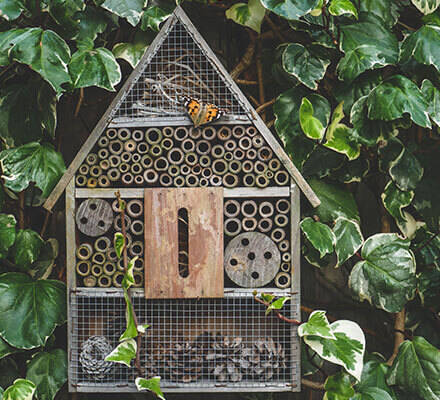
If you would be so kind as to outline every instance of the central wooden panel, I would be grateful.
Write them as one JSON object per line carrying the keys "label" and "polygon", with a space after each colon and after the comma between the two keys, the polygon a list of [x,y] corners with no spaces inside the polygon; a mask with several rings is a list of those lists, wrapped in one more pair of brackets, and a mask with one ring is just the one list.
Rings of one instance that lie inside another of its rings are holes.
{"label": "central wooden panel", "polygon": [[[223,188],[154,188],[145,190],[144,198],[145,204],[144,212],[145,220],[145,298],[187,298],[210,297],[223,297],[224,287],[223,256]],[[184,278],[179,271],[179,240],[187,241],[182,248],[187,248],[188,274]],[[186,209],[188,218],[180,223],[187,224],[187,237],[182,237],[182,230],[179,237],[179,209]]]}

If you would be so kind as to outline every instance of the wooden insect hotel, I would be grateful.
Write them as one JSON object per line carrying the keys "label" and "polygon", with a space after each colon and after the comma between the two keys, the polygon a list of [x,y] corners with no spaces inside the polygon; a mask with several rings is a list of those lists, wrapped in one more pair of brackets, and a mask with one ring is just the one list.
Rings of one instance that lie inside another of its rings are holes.
{"label": "wooden insect hotel", "polygon": [[[44,205],[49,211],[62,193],[66,189],[69,370],[69,390],[73,392],[134,392],[135,369],[102,360],[117,344],[125,325],[125,305],[121,287],[123,265],[117,259],[113,246],[113,235],[122,228],[115,195],[116,189],[127,202],[126,221],[129,257],[138,256],[135,268],[134,306],[140,323],[149,323],[150,327],[142,338],[141,362],[146,376],[160,375],[164,392],[269,391],[300,391],[300,348],[296,328],[265,312],[265,306],[255,301],[253,291],[293,297],[283,311],[288,318],[300,318],[299,194],[301,189],[315,206],[319,201],[273,136],[180,7],[177,7],[109,107]],[[210,109],[223,111],[220,118],[210,124]],[[181,101],[182,97],[195,105],[192,109]]]}

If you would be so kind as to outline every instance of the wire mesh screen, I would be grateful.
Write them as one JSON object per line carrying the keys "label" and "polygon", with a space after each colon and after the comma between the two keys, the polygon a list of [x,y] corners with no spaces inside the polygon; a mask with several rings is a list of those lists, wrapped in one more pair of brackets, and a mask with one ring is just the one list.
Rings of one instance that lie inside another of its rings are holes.
{"label": "wire mesh screen", "polygon": [[[196,391],[219,386],[242,388],[284,387],[288,390],[292,390],[292,383],[296,381],[299,352],[295,329],[271,315],[265,317],[265,307],[255,301],[249,292],[235,292],[222,299],[180,300],[145,300],[140,294],[134,297],[134,304],[140,323],[147,323],[151,325],[142,341],[141,363],[145,376],[160,375],[162,388],[192,388]],[[125,304],[121,293],[102,294],[102,290],[89,289],[87,294],[72,293],[70,308],[72,317],[71,338],[70,383],[79,391],[92,387],[99,388],[133,388],[133,381],[136,376],[135,369],[103,361],[106,354],[116,346],[125,325],[124,310]],[[293,317],[294,306],[285,310],[286,316]]]}
{"label": "wire mesh screen", "polygon": [[230,115],[244,115],[245,111],[220,74],[215,66],[208,58],[197,42],[191,35],[180,21],[176,20],[165,39],[157,44],[157,48],[151,59],[146,61],[146,66],[130,89],[117,110],[115,118],[126,117],[166,117],[186,115],[186,111],[178,100],[179,96],[183,95],[205,102],[214,104],[223,109]]}

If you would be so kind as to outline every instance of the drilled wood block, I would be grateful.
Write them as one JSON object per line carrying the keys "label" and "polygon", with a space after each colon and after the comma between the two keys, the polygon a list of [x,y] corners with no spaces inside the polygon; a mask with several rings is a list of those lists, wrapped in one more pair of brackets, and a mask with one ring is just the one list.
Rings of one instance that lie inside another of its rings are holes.
{"label": "drilled wood block", "polygon": [[[210,297],[223,297],[223,188],[176,188],[158,189],[145,189],[145,203],[144,207],[145,225],[145,298],[187,298]],[[184,277],[179,272],[179,253],[187,247],[188,275]],[[180,209],[186,209],[188,217],[187,233],[181,231],[179,236],[179,213]]]}
{"label": "drilled wood block", "polygon": [[76,221],[78,229],[87,236],[96,237],[105,234],[111,226],[113,222],[113,211],[110,205],[107,201],[100,199],[88,199],[81,203],[76,214]]}

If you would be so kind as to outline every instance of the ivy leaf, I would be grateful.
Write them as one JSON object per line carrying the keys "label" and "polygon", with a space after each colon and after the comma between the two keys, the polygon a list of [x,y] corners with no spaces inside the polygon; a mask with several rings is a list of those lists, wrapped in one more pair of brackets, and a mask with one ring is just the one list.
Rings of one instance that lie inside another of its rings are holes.
{"label": "ivy leaf", "polygon": [[108,49],[102,48],[96,48],[98,49],[79,50],[73,54],[69,64],[69,70],[72,76],[72,81],[75,88],[94,86],[100,87],[111,91],[115,90],[114,86],[120,82],[121,78],[121,73],[119,65],[114,56]]}
{"label": "ivy leaf", "polygon": [[120,232],[116,232],[114,236],[114,248],[118,258],[119,259],[121,258],[122,254],[125,244],[125,239],[122,233]]}
{"label": "ivy leaf", "polygon": [[424,98],[422,93],[416,85],[409,79],[401,75],[395,75],[385,81],[372,90],[367,99],[368,111],[368,117],[371,119],[378,119],[388,121],[394,120],[400,118],[407,112],[410,116],[412,121],[418,125],[424,127],[431,127],[428,110],[429,105]]}
{"label": "ivy leaf", "polygon": [[321,368],[324,362],[324,360],[308,347],[307,347],[303,341],[301,341],[301,372],[302,376],[312,375],[318,371],[318,367]]}
{"label": "ivy leaf", "polygon": [[5,258],[7,254],[10,247],[14,244],[16,237],[16,220],[14,216],[6,214],[0,214],[0,259]]}
{"label": "ivy leaf", "polygon": [[40,28],[26,28],[24,29],[14,29],[0,33],[0,65],[6,66],[13,61],[29,65],[34,70],[40,74],[52,87],[59,95],[63,90],[61,85],[70,82],[70,76],[68,72],[67,65],[70,59],[70,50],[66,42],[54,32],[50,30],[44,30]]}
{"label": "ivy leaf", "polygon": [[126,320],[126,328],[118,340],[121,342],[132,339],[138,336],[137,326],[135,322],[135,317],[133,308],[131,300],[126,290],[124,288],[124,296],[126,304],[125,316]]}
{"label": "ivy leaf", "polygon": [[23,1],[19,0],[0,0],[0,17],[2,17],[8,21],[12,21],[18,18],[25,9],[25,7]]}
{"label": "ivy leaf", "polygon": [[141,18],[143,8],[147,5],[147,0],[106,0],[100,6],[104,8],[120,17],[125,18],[132,26],[136,26],[139,22]]}
{"label": "ivy leaf", "polygon": [[368,70],[381,68],[387,65],[392,65],[397,63],[399,54],[398,42],[394,34],[384,26],[382,21],[369,14],[362,13],[360,21],[349,25],[341,25],[341,32],[340,50],[346,54],[340,61],[337,67],[337,72],[340,79],[346,81],[352,81],[363,72]]}
{"label": "ivy leaf", "polygon": [[331,15],[338,16],[344,15],[348,14],[354,16],[357,20],[358,16],[358,12],[356,8],[353,3],[349,0],[331,0],[328,10]]}
{"label": "ivy leaf", "polygon": [[31,269],[27,272],[35,279],[47,279],[51,273],[55,260],[58,255],[59,248],[58,241],[54,238],[49,238],[43,245],[37,260],[32,264]]}
{"label": "ivy leaf", "polygon": [[288,20],[296,20],[303,16],[307,14],[311,11],[316,8],[320,1],[321,0],[261,0],[264,7],[278,15],[287,19]]}
{"label": "ivy leaf", "polygon": [[389,174],[399,188],[404,191],[415,189],[418,183],[423,177],[423,168],[418,160],[407,148],[402,145],[402,150],[395,160],[391,161],[390,164]]}
{"label": "ivy leaf", "polygon": [[323,223],[331,223],[341,216],[353,220],[359,220],[359,214],[356,203],[352,194],[339,186],[332,184],[326,183],[317,179],[312,179],[308,182],[314,191],[321,200],[321,205],[317,207],[314,211]]}
{"label": "ivy leaf", "polygon": [[78,32],[74,39],[76,40],[78,49],[87,48],[85,49],[93,48],[93,44],[98,34],[102,33],[106,30],[108,22],[107,18],[103,15],[102,11],[88,4],[85,9],[85,10],[77,14],[79,21],[78,28]]}
{"label": "ivy leaf", "polygon": [[172,12],[173,11],[171,7],[160,7],[155,5],[151,5],[142,13],[141,29],[146,30],[149,28],[154,31],[158,32],[160,28],[160,24],[168,19]]}
{"label": "ivy leaf", "polygon": [[440,0],[411,0],[411,1],[418,10],[424,14],[430,14],[434,12],[440,5]]}
{"label": "ivy leaf", "polygon": [[37,260],[41,250],[44,242],[38,233],[30,229],[23,230],[18,231],[14,245],[10,251],[10,255],[12,260],[19,270],[26,271],[30,269],[32,264]]}
{"label": "ivy leaf", "polygon": [[59,281],[53,280],[42,280],[34,281],[30,276],[20,273],[5,273],[0,276],[0,336],[12,346],[22,349],[30,349],[44,345],[56,326],[65,323],[67,318],[66,311],[66,292],[65,285]]}
{"label": "ivy leaf", "polygon": [[349,286],[361,301],[366,300],[376,307],[391,313],[399,312],[403,307],[407,301],[414,297],[416,286],[416,279],[415,274],[416,266],[413,253],[409,249],[410,241],[401,239],[397,234],[382,233],[373,235],[366,240],[362,249],[361,255],[364,260],[357,263],[351,272],[349,279]]}
{"label": "ivy leaf", "polygon": [[370,163],[368,159],[364,158],[357,158],[356,160],[347,162],[341,167],[336,170],[333,174],[333,178],[335,178],[341,182],[346,183],[361,182],[364,177],[368,174],[370,167]]}
{"label": "ivy leaf", "polygon": [[[416,209],[423,217],[430,229],[434,230],[438,230],[440,214],[440,191],[437,190],[438,179],[434,177],[424,177],[418,184],[415,193],[413,204]],[[425,174],[429,172],[428,169]]]}
{"label": "ivy leaf", "polygon": [[325,392],[323,400],[350,400],[355,393],[349,375],[343,372],[340,372],[336,374],[327,378],[324,385]]}
{"label": "ivy leaf", "polygon": [[396,385],[403,390],[409,393],[419,396],[425,400],[438,400],[440,397],[440,382],[438,378],[440,374],[440,351],[423,338],[415,336],[412,341],[405,341],[400,345],[398,354],[390,370],[387,382],[391,385]]}
{"label": "ivy leaf", "polygon": [[8,344],[5,340],[0,337],[0,359],[4,359],[3,358],[8,356],[9,355],[19,352],[20,350],[13,347]]}
{"label": "ivy leaf", "polygon": [[359,225],[356,221],[350,220],[344,217],[339,217],[336,221],[333,231],[335,238],[335,250],[337,257],[337,265],[341,265],[357,252],[362,245],[364,240]]}
{"label": "ivy leaf", "polygon": [[136,33],[133,43],[119,43],[114,46],[112,51],[116,59],[117,58],[123,59],[126,61],[134,68],[135,68],[145,52],[146,49],[151,42],[151,35],[144,32],[140,31]]}
{"label": "ivy leaf", "polygon": [[318,336],[322,338],[333,339],[337,339],[331,329],[330,325],[326,316],[326,311],[316,310],[311,313],[307,322],[302,324],[298,328],[298,335],[301,337],[307,336],[309,335]]}
{"label": "ivy leaf", "polygon": [[[299,113],[299,118],[301,127],[306,136],[312,139],[322,139],[330,117],[330,105],[326,99],[320,95],[312,94],[308,98],[304,97],[302,100]],[[314,109],[314,106],[310,99],[314,101],[318,106],[317,110]]]}
{"label": "ivy leaf", "polygon": [[329,59],[322,59],[310,49],[308,49],[298,43],[291,43],[286,46],[282,55],[282,65],[285,71],[295,77],[303,84],[311,89],[316,90],[319,82],[324,76],[327,68],[330,63]]}
{"label": "ivy leaf", "polygon": [[437,267],[440,272],[440,236],[437,234],[429,231],[426,226],[417,230],[416,234],[412,241],[414,252],[416,256],[417,266],[422,267],[433,265]]}
{"label": "ivy leaf", "polygon": [[36,394],[39,400],[53,400],[56,394],[67,380],[67,353],[62,349],[56,349],[49,352],[40,352],[35,354],[29,362],[27,367],[26,378],[36,384]]}
{"label": "ivy leaf", "polygon": [[423,80],[421,90],[425,99],[429,105],[428,112],[432,121],[440,128],[440,92],[428,79]]}
{"label": "ivy leaf", "polygon": [[[436,268],[433,268],[422,271],[417,277],[418,279],[418,287],[417,285],[418,292],[422,305],[427,306],[435,307],[439,304],[440,296],[440,270]],[[437,240],[437,246],[439,244]],[[436,254],[439,256],[440,254]]]}
{"label": "ivy leaf", "polygon": [[385,145],[379,146],[378,150],[379,162],[379,168],[382,172],[387,173],[391,166],[403,151],[404,147],[402,143],[398,138],[392,138],[386,142]]}
{"label": "ivy leaf", "polygon": [[77,13],[85,9],[85,2],[81,0],[48,0],[48,10],[51,17],[56,22],[58,26],[58,30],[60,30],[64,37],[72,38],[78,31],[78,18]]}
{"label": "ivy leaf", "polygon": [[331,229],[326,225],[319,222],[315,222],[312,218],[308,217],[301,221],[300,227],[303,232],[314,248],[318,250],[321,258],[326,254],[331,254],[333,251],[333,247],[335,243],[335,237]]}
{"label": "ivy leaf", "polygon": [[119,343],[117,347],[109,354],[105,357],[105,361],[111,361],[123,364],[129,367],[132,360],[136,357],[137,345],[135,339],[130,339]]}
{"label": "ivy leaf", "polygon": [[246,26],[254,30],[259,34],[261,30],[261,25],[266,11],[262,4],[260,0],[249,0],[247,4],[245,3],[236,3],[229,8],[225,13],[226,17],[241,25]]}
{"label": "ivy leaf", "polygon": [[414,191],[403,191],[398,188],[391,180],[386,186],[381,196],[382,202],[387,211],[393,216],[398,223],[402,224],[406,222],[403,214],[402,213],[402,209],[410,205],[414,196]]}
{"label": "ivy leaf", "polygon": [[389,393],[381,389],[372,387],[369,387],[360,392],[356,393],[350,400],[394,400]]}
{"label": "ivy leaf", "polygon": [[341,320],[331,323],[330,328],[336,339],[329,339],[314,335],[307,336],[303,336],[305,343],[311,347],[319,356],[328,361],[341,366],[350,374],[354,376],[357,380],[360,380],[363,363],[363,357],[365,349],[365,337],[361,328],[355,322],[346,320]]}
{"label": "ivy leaf", "polygon": [[356,391],[364,393],[369,389],[373,388],[377,388],[382,390],[392,396],[393,392],[387,384],[386,379],[389,370],[389,366],[385,362],[382,356],[376,354],[369,359],[369,360],[365,362],[363,368],[360,382],[356,386]]}
{"label": "ivy leaf", "polygon": [[43,197],[47,197],[54,187],[65,171],[65,166],[61,154],[55,151],[52,145],[45,143],[41,144],[36,142],[32,142],[15,148],[4,150],[0,153],[0,162],[3,172],[4,186],[15,192],[20,192],[28,187],[31,182],[34,182],[37,187],[41,189]]}
{"label": "ivy leaf", "polygon": [[146,390],[151,392],[155,394],[159,399],[164,400],[165,400],[165,398],[161,390],[160,385],[160,377],[155,377],[148,379],[137,377],[135,380],[136,387],[138,391]]}
{"label": "ivy leaf", "polygon": [[331,175],[343,165],[345,160],[345,156],[339,153],[333,151],[323,146],[316,146],[305,162],[302,170],[302,174],[306,177],[309,177],[314,175],[321,178]]}
{"label": "ivy leaf", "polygon": [[127,290],[135,283],[134,276],[134,265],[136,261],[139,258],[136,256],[128,262],[127,269],[124,275],[124,277],[122,283],[122,287],[126,290]]}
{"label": "ivy leaf", "polygon": [[392,0],[364,0],[360,2],[360,11],[380,18],[388,29],[392,28],[397,22],[399,17],[399,6]]}
{"label": "ivy leaf", "polygon": [[19,378],[15,380],[13,384],[6,389],[3,393],[3,397],[2,400],[32,400],[34,394],[36,389],[36,385],[29,380]]}
{"label": "ivy leaf", "polygon": [[282,309],[287,301],[291,300],[291,298],[289,297],[283,296],[272,302],[267,308],[265,314],[268,315],[269,315],[272,310],[278,310]]}

